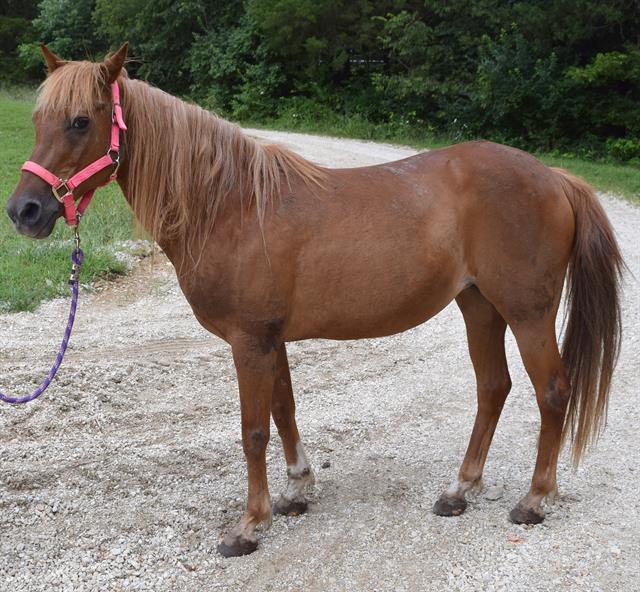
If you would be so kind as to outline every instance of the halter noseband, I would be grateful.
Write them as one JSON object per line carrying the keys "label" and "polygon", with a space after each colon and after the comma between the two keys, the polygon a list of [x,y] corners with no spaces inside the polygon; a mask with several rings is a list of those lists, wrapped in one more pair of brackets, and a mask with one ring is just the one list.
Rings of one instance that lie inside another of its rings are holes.
{"label": "halter noseband", "polygon": [[120,131],[127,131],[123,117],[118,84],[115,80],[111,85],[112,99],[112,120],[110,146],[106,154],[75,174],[71,178],[64,180],[33,161],[26,161],[21,168],[22,171],[27,171],[39,177],[51,186],[53,195],[64,207],[64,217],[68,226],[75,226],[89,204],[95,192],[95,188],[88,191],[82,196],[76,208],[73,192],[79,185],[107,167],[116,165],[108,180],[101,186],[106,185],[116,179],[118,169],[120,165]]}

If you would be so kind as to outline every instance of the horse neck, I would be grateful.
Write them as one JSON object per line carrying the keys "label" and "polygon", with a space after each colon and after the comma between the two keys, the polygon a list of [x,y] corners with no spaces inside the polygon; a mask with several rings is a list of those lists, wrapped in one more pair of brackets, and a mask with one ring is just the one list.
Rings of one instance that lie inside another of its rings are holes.
{"label": "horse neck", "polygon": [[262,145],[242,133],[239,127],[141,82],[127,79],[123,81],[123,99],[126,122],[129,128],[125,135],[125,151],[120,182],[126,196],[140,222],[159,244],[177,244],[176,249],[195,261],[212,234],[225,224],[240,226],[243,219],[257,221],[252,227],[263,240],[264,222],[269,203],[276,199],[283,187],[298,183],[312,193],[321,189],[326,179],[326,171],[283,147],[275,145]]}
{"label": "horse neck", "polygon": [[[163,248],[178,252],[182,250],[197,252],[212,231],[214,223],[217,229],[233,218],[241,219],[235,215],[242,208],[253,207],[251,197],[251,175],[249,154],[252,140],[243,136],[237,127],[198,108],[140,82],[127,80],[122,83],[124,114],[128,129],[125,133],[122,161],[118,176],[118,182],[126,198],[143,227]],[[231,165],[224,159],[232,159]]]}

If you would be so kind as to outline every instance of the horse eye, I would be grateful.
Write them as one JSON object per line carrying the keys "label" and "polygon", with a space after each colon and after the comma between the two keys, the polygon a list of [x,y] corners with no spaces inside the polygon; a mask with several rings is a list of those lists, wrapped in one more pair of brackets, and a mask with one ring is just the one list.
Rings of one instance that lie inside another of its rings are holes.
{"label": "horse eye", "polygon": [[89,118],[85,117],[77,117],[73,119],[71,126],[74,130],[75,129],[81,130],[86,128],[89,124]]}

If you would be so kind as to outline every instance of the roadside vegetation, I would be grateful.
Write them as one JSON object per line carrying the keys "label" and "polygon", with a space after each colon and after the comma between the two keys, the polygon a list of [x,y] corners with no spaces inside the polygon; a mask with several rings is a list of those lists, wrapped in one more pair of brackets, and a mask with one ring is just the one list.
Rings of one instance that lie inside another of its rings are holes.
{"label": "roadside vegetation", "polygon": [[640,2],[627,0],[555,0],[551,3],[529,0],[239,0],[184,0],[6,0],[5,14],[0,16],[0,79],[14,84],[40,80],[43,66],[37,42],[43,41],[66,60],[100,56],[130,41],[128,72],[174,94],[189,97],[233,120],[311,118],[323,123],[343,118],[348,126],[366,125],[414,135],[445,137],[455,141],[485,137],[531,151],[571,154],[587,160],[601,158],[640,167]]}

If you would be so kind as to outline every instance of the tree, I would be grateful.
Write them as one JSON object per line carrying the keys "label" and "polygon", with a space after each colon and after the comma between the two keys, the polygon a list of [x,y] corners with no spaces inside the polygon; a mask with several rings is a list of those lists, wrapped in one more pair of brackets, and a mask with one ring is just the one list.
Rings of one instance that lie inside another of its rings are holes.
{"label": "tree", "polygon": [[192,83],[192,78],[189,65],[189,53],[196,34],[204,29],[205,24],[217,2],[206,2],[199,0],[156,0],[152,2],[148,0],[97,0],[92,21],[112,48],[119,47],[125,40],[130,42],[130,56],[134,59],[128,68],[138,76],[148,80],[170,92],[184,93]]}
{"label": "tree", "polygon": [[33,0],[18,1],[14,0],[3,0],[0,4],[0,78],[12,82],[23,82],[29,77],[18,57],[18,46],[22,43],[27,43],[33,40],[34,30],[31,22],[37,14],[37,2]]}

